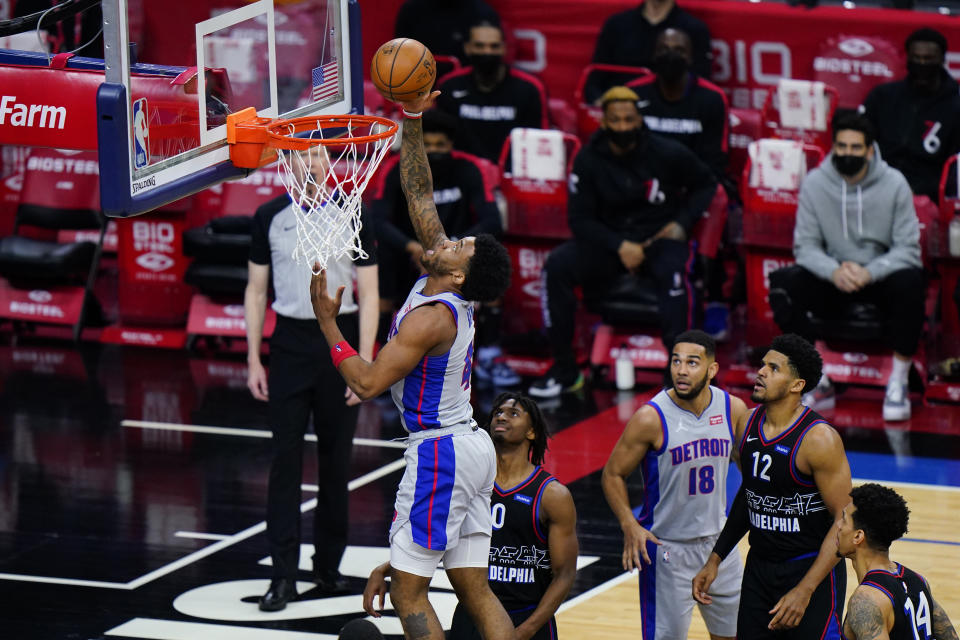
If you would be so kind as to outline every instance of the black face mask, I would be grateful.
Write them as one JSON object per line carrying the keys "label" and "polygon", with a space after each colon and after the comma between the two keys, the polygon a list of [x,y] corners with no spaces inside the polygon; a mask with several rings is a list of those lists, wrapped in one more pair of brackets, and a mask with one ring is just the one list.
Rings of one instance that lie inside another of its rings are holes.
{"label": "black face mask", "polygon": [[426,154],[429,163],[431,167],[437,167],[445,163],[451,156],[451,152],[430,152]]}
{"label": "black face mask", "polygon": [[919,63],[908,60],[907,65],[908,76],[913,82],[924,84],[932,84],[940,74],[941,65],[937,63]]}
{"label": "black face mask", "polygon": [[621,149],[628,149],[638,142],[640,134],[640,130],[636,128],[623,131],[617,131],[610,129],[606,129],[606,134],[611,142]]}
{"label": "black face mask", "polygon": [[674,52],[667,52],[657,55],[652,62],[652,69],[660,78],[669,83],[673,83],[685,77],[690,65],[684,56]]}
{"label": "black face mask", "polygon": [[491,76],[499,69],[503,62],[503,56],[499,54],[473,54],[468,57],[468,61],[481,76]]}
{"label": "black face mask", "polygon": [[832,159],[833,165],[840,174],[849,177],[853,176],[860,172],[865,165],[867,160],[865,156],[845,155],[839,155],[833,154]]}

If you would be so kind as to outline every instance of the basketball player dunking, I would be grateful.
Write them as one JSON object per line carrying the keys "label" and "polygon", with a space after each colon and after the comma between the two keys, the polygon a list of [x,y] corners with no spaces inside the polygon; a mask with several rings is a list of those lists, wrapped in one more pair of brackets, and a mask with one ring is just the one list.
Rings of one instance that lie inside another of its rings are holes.
{"label": "basketball player dunking", "polygon": [[706,564],[693,579],[693,594],[697,601],[708,605],[712,600],[708,592],[722,560],[749,529],[750,550],[745,564],[736,635],[741,640],[839,638],[846,581],[845,565],[837,563],[834,525],[848,501],[852,486],[850,469],[839,434],[824,419],[801,403],[801,395],[818,384],[823,363],[816,349],[801,337],[789,333],[775,338],[763,359],[751,398],[762,405],[750,413],[739,447],[743,481],[725,525]]}
{"label": "basketball player dunking", "polygon": [[407,638],[441,640],[445,635],[427,596],[429,583],[441,559],[459,599],[486,638],[509,639],[517,637],[510,618],[487,584],[487,569],[491,530],[490,497],[496,473],[496,457],[490,436],[473,421],[469,396],[474,334],[474,301],[488,302],[499,298],[509,285],[510,263],[506,250],[491,236],[483,234],[453,242],[446,237],[433,200],[432,178],[423,145],[421,113],[432,105],[439,91],[402,105],[407,118],[403,127],[400,166],[401,182],[417,237],[426,250],[422,262],[427,274],[418,279],[395,319],[386,344],[371,363],[361,358],[344,339],[335,322],[343,287],[332,298],[326,290],[326,274],[322,272],[311,281],[311,295],[316,316],[331,349],[331,358],[350,388],[363,400],[378,396],[390,388],[407,432],[406,469],[397,493],[394,520],[390,531],[391,599]]}

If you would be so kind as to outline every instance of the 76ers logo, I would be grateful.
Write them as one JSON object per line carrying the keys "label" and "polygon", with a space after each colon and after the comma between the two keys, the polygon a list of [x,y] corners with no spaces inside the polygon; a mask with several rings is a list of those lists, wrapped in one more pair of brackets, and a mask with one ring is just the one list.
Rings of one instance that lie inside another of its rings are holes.
{"label": "76ers logo", "polygon": [[649,180],[644,183],[644,189],[647,200],[653,204],[661,204],[665,201],[666,197],[665,193],[660,188],[660,184],[659,179],[655,178]]}

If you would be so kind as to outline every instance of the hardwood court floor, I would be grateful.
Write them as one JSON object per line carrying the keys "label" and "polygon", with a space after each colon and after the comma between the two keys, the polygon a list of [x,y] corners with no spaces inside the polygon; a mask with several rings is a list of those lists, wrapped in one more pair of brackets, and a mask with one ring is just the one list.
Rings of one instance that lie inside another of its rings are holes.
{"label": "hardwood court floor", "polygon": [[[955,624],[960,623],[960,520],[960,490],[942,487],[894,484],[894,488],[904,496],[911,510],[909,531],[903,540],[895,542],[891,548],[891,558],[922,574],[931,584],[934,597],[943,607]],[[641,619],[636,575],[615,578],[610,588],[592,597],[581,599],[558,616],[558,629],[561,637],[584,638],[599,640],[623,640],[625,629],[632,629],[639,633]],[[698,611],[695,607],[688,639],[693,640],[709,640],[710,636]],[[848,561],[847,600],[857,586],[856,575]],[[745,559],[748,548],[745,538],[739,546],[741,557]]]}
{"label": "hardwood court floor", "polygon": [[[0,346],[0,638],[40,640],[152,638],[158,640],[331,640],[348,620],[363,616],[359,595],[370,569],[387,557],[386,534],[402,464],[397,413],[386,396],[362,407],[351,464],[350,544],[341,567],[353,593],[338,597],[321,597],[303,572],[300,599],[282,612],[264,615],[255,605],[271,577],[263,523],[270,452],[266,406],[248,396],[243,358],[209,357],[159,350],[102,347],[78,349],[60,344]],[[902,489],[914,513],[908,540],[895,544],[894,558],[925,574],[950,615],[960,620],[960,529],[956,515],[960,506],[960,410],[956,407],[915,407],[915,418],[906,425],[883,425],[878,402],[846,395],[826,417],[840,428],[856,479],[920,483]],[[624,576],[620,565],[621,534],[602,497],[599,473],[627,418],[655,389],[619,394],[601,388],[541,403],[553,434],[547,465],[570,489],[578,509],[580,571],[560,621],[561,639],[640,637],[636,576]],[[316,475],[315,444],[308,439],[305,448],[302,563],[309,564]],[[448,621],[456,601],[441,571],[431,586],[431,598],[442,619]],[[478,419],[485,417],[493,398],[492,390],[475,390]],[[389,613],[378,624],[387,637],[398,637],[399,621]],[[696,614],[691,638],[707,638]],[[732,473],[727,492],[740,480]]]}

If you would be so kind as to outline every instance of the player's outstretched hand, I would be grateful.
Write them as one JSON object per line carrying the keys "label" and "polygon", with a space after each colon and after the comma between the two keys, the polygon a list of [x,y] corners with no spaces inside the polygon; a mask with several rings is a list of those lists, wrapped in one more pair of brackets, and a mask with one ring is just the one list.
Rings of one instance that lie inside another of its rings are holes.
{"label": "player's outstretched hand", "polygon": [[717,576],[720,562],[719,556],[712,552],[706,563],[695,576],[692,581],[692,594],[695,600],[702,604],[708,605],[712,603],[712,598],[708,592],[710,587]]}
{"label": "player's outstretched hand", "polygon": [[436,90],[425,95],[410,101],[400,103],[404,110],[411,113],[420,113],[430,109],[441,92]]}
{"label": "player's outstretched hand", "polygon": [[[363,592],[363,598],[362,602],[364,611],[375,618],[381,618],[385,605],[385,600],[387,589],[386,576],[390,569],[389,561],[377,567],[371,572]],[[379,596],[379,608],[374,608],[374,599]]]}
{"label": "player's outstretched hand", "polygon": [[632,520],[623,530],[624,536],[624,544],[622,556],[622,564],[624,569],[628,571],[637,570],[642,570],[640,558],[648,565],[652,563],[647,551],[647,545],[648,541],[658,545],[663,544],[655,535]]}
{"label": "player's outstretched hand", "polygon": [[311,301],[317,320],[322,323],[326,320],[331,320],[335,321],[340,309],[343,294],[345,286],[338,287],[335,298],[331,298],[327,292],[326,279],[326,271],[320,269],[319,263],[315,263],[313,268],[314,274],[311,279],[310,288]]}
{"label": "player's outstretched hand", "polygon": [[783,596],[768,613],[775,614],[768,626],[769,630],[784,630],[796,627],[800,622],[812,596],[812,591],[801,585],[797,585]]}

